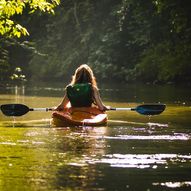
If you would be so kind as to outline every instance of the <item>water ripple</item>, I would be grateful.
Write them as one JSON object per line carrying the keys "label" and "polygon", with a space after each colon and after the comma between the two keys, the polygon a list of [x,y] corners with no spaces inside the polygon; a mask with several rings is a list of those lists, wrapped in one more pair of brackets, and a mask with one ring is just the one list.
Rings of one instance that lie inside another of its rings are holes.
{"label": "water ripple", "polygon": [[109,136],[98,136],[95,138],[100,139],[105,139],[122,140],[170,140],[168,141],[174,140],[185,141],[190,140],[190,135],[182,133],[178,134],[170,135],[125,135]]}
{"label": "water ripple", "polygon": [[91,164],[108,164],[112,167],[129,168],[150,168],[150,167],[154,169],[158,168],[158,165],[165,165],[165,168],[168,168],[168,163],[188,162],[190,162],[191,160],[191,155],[187,155],[171,154],[124,154],[126,155],[120,154],[108,154],[110,155],[105,155],[103,158],[99,159],[89,159],[87,162]]}
{"label": "water ripple", "polygon": [[159,186],[157,185],[162,186],[163,186],[171,188],[175,188],[186,187],[191,187],[191,181],[186,181],[182,182],[171,182],[157,183],[153,183],[154,186]]}

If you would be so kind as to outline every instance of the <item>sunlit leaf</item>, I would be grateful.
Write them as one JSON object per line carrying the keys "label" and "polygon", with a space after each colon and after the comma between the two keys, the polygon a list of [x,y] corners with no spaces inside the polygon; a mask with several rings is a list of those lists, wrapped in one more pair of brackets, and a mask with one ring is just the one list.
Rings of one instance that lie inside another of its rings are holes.
{"label": "sunlit leaf", "polygon": [[[47,0],[24,0],[26,1],[20,0],[17,1],[13,0],[1,0],[0,3],[0,34],[4,35],[8,35],[9,37],[14,36],[15,36],[19,38],[23,35],[29,35],[29,34],[26,29],[22,26],[18,24],[16,24],[14,20],[13,21],[12,16],[23,13],[23,9],[26,8],[26,5],[29,5],[31,9],[27,12],[30,14],[34,13],[35,11],[39,10],[43,12],[47,12],[53,14],[54,12],[54,7],[59,4],[60,1],[58,0],[54,0],[50,2]],[[6,23],[3,23],[4,20],[6,20]],[[16,31],[15,31],[15,27],[18,30]],[[15,32],[11,32],[12,31],[13,31]]]}

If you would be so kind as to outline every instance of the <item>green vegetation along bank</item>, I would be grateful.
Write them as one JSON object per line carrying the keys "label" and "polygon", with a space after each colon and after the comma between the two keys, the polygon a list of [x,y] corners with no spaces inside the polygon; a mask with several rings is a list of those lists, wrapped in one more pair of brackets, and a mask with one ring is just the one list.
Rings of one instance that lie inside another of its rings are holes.
{"label": "green vegetation along bank", "polygon": [[[99,80],[109,81],[111,77],[116,82],[136,82],[161,83],[189,83],[191,79],[191,43],[191,1],[187,0],[147,0],[143,2],[142,0],[123,0],[119,1],[113,0],[100,0],[96,1],[88,0],[63,0],[58,6],[54,7],[54,14],[48,14],[37,10],[31,15],[27,8],[20,15],[14,14],[11,19],[27,28],[28,35],[7,36],[1,33],[0,46],[1,51],[0,56],[0,82],[2,85],[6,81],[10,81],[14,73],[16,68],[20,68],[26,80],[41,81],[65,81],[70,79],[70,76],[78,65],[83,63],[87,63],[92,66]],[[0,18],[2,19],[2,12]]]}

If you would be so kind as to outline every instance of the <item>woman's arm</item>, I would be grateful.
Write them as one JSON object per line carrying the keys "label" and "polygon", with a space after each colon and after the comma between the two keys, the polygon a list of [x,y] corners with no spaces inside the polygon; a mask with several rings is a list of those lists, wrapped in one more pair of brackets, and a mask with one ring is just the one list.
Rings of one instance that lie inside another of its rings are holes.
{"label": "woman's arm", "polygon": [[65,94],[63,99],[61,103],[57,106],[55,110],[59,110],[58,111],[65,109],[63,108],[68,108],[70,103],[68,98],[66,94]]}
{"label": "woman's arm", "polygon": [[100,94],[97,88],[96,87],[92,87],[93,89],[93,96],[96,104],[101,111],[109,110],[109,107],[105,106],[102,101],[100,95]]}

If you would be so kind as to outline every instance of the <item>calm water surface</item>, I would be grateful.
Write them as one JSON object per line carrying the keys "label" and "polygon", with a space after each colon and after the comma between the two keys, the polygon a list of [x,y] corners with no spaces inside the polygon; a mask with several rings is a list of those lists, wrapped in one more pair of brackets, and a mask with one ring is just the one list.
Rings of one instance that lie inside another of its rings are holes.
{"label": "calm water surface", "polygon": [[[134,112],[124,112],[108,111],[109,121],[107,126],[100,127],[54,128],[50,126],[51,112],[30,112],[22,117],[10,118],[4,116],[0,112],[0,190],[5,191],[14,190],[35,190],[58,191],[62,190],[67,191],[95,191],[105,190],[112,191],[123,191],[127,190],[132,191],[136,190],[140,191],[175,190],[191,190],[191,109],[190,90],[187,88],[167,87],[139,87],[135,86],[131,87],[101,89],[102,96],[106,104],[116,107],[132,107],[140,104],[144,102],[162,102],[167,104],[167,109],[160,115],[152,117],[142,116]],[[0,100],[0,104],[11,103],[22,103],[32,107],[51,107],[57,105],[61,100],[63,93],[63,88],[15,88],[1,89]]]}

